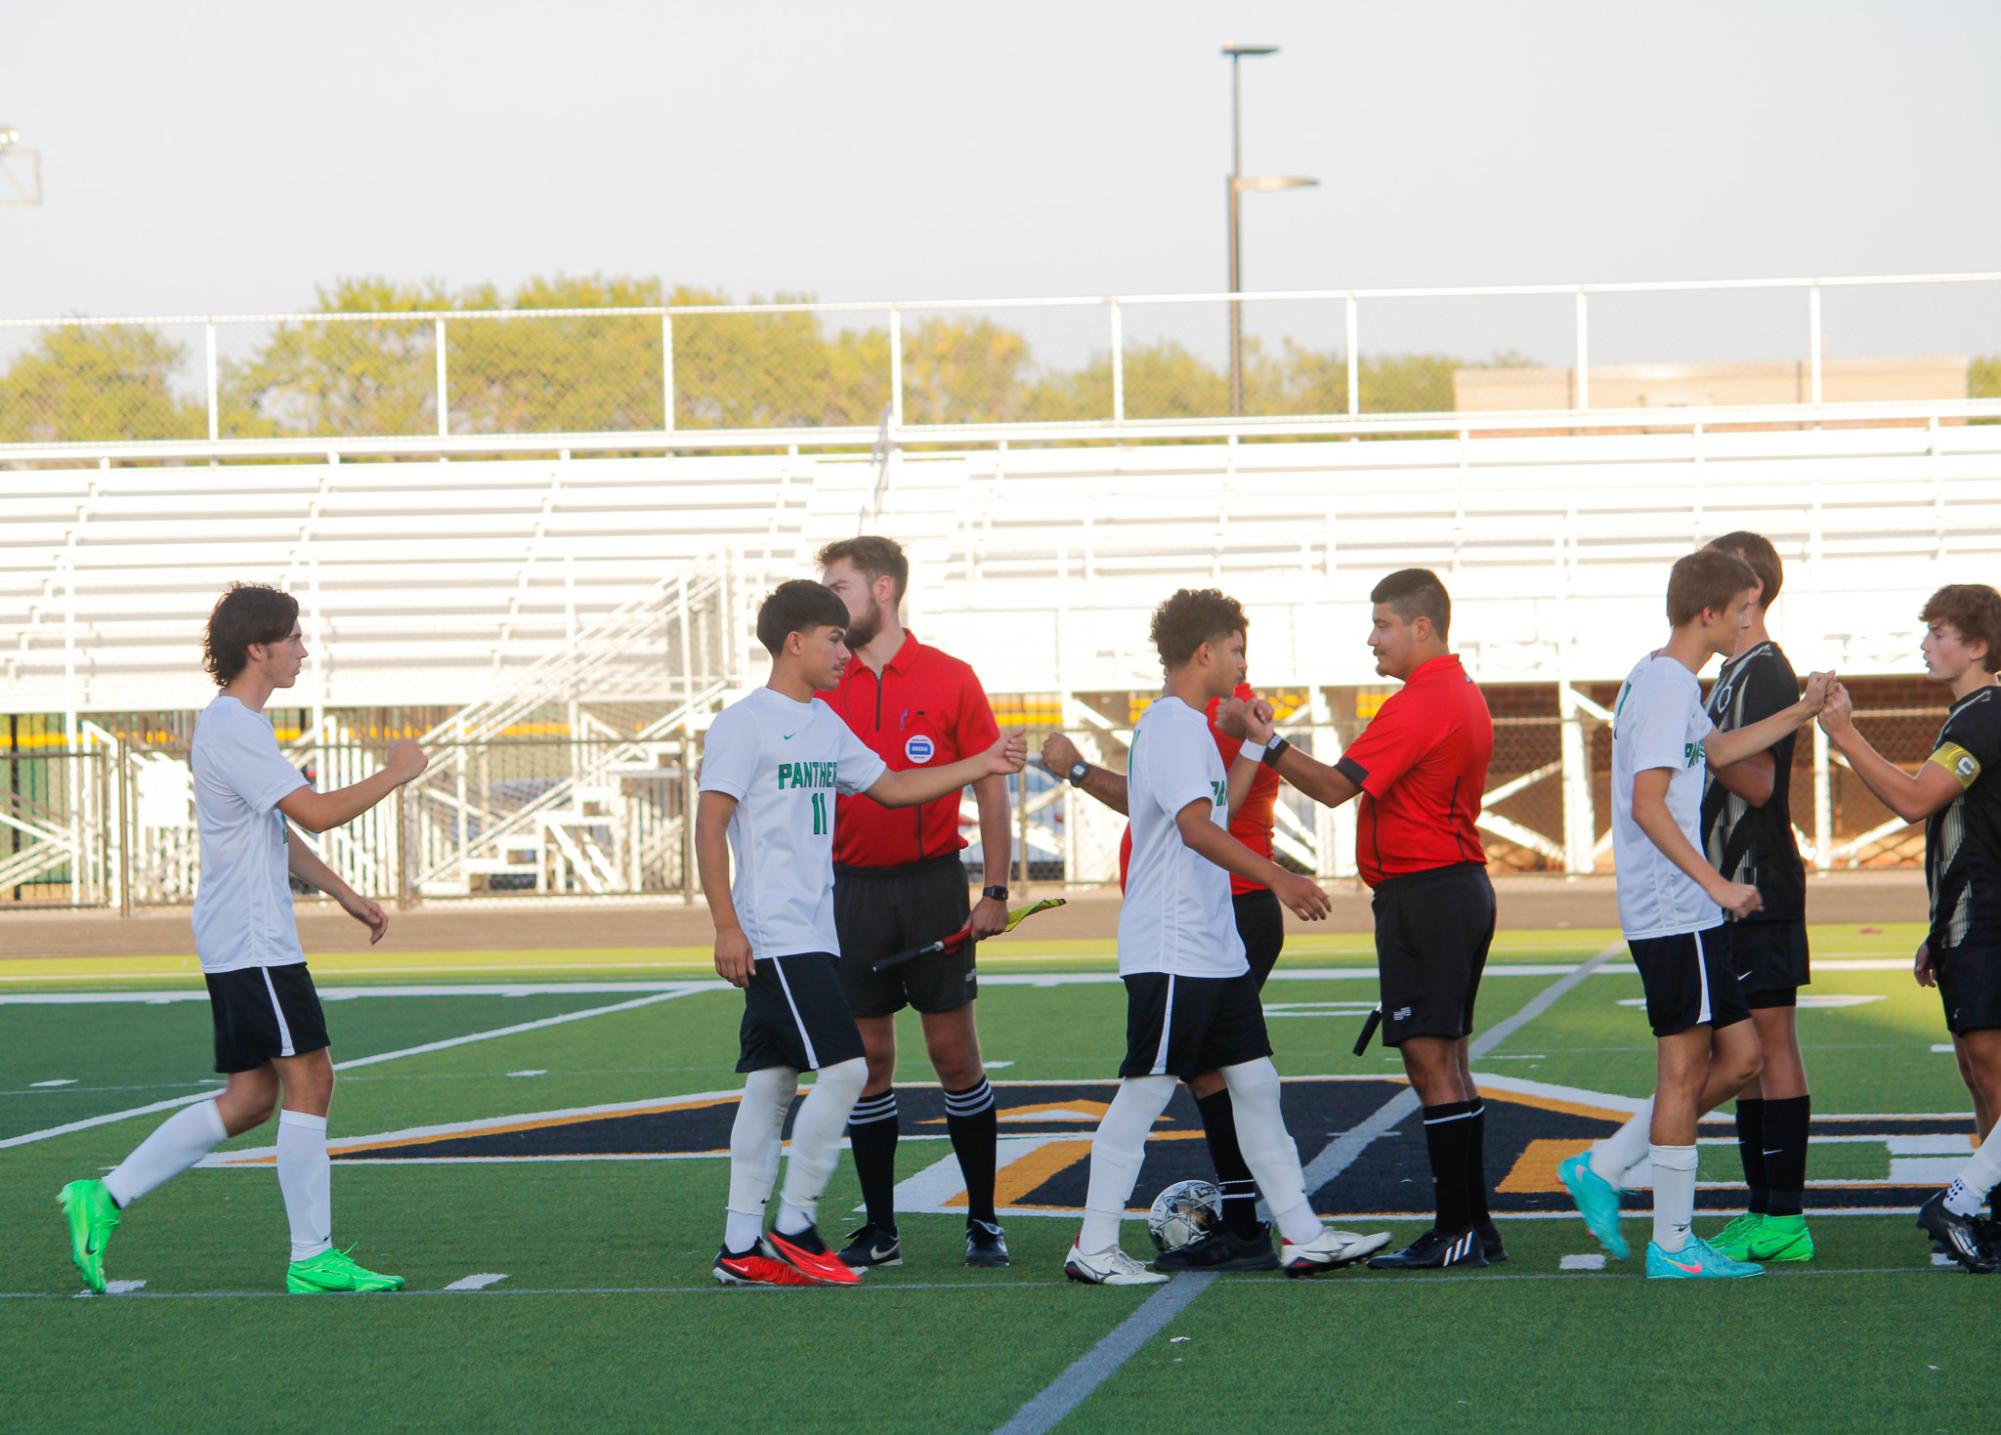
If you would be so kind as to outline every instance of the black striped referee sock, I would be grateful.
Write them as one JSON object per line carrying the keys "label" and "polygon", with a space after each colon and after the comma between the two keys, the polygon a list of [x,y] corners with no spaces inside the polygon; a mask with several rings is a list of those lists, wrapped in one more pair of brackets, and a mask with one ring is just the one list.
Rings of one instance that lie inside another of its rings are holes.
{"label": "black striped referee sock", "polygon": [[997,1154],[997,1115],[992,1087],[983,1075],[974,1085],[963,1090],[945,1092],[948,1133],[966,1184],[969,1219],[995,1223],[995,1193]]}
{"label": "black striped referee sock", "polygon": [[872,1097],[864,1097],[855,1104],[849,1118],[848,1134],[869,1223],[884,1233],[897,1230],[894,1202],[895,1156],[898,1138],[898,1107],[893,1089]]}
{"label": "black striped referee sock", "polygon": [[1468,1122],[1468,1194],[1472,1224],[1481,1229],[1492,1225],[1489,1204],[1489,1181],[1485,1160],[1485,1114],[1484,1098],[1475,1098]]}
{"label": "black striped referee sock", "polygon": [[1474,1129],[1473,1113],[1479,1102],[1458,1102],[1424,1107],[1421,1112],[1433,1176],[1437,1214],[1436,1229],[1443,1233],[1456,1233],[1472,1225],[1473,1209],[1469,1180]]}

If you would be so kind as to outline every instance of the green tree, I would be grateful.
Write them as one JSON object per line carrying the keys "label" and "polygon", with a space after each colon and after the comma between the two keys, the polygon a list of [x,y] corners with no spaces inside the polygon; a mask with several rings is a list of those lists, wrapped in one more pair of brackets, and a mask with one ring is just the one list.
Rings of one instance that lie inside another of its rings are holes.
{"label": "green tree", "polygon": [[206,436],[206,410],[202,401],[174,393],[173,381],[186,359],[186,349],[148,326],[72,326],[47,330],[0,375],[0,442],[49,442],[190,439]]}
{"label": "green tree", "polygon": [[437,431],[434,327],[430,319],[399,320],[389,316],[414,310],[451,308],[451,298],[438,281],[409,286],[378,277],[342,280],[318,291],[318,313],[385,317],[353,320],[306,320],[277,326],[261,350],[247,361],[224,364],[222,372],[222,433],[228,437],[276,435],[346,436],[423,434]]}

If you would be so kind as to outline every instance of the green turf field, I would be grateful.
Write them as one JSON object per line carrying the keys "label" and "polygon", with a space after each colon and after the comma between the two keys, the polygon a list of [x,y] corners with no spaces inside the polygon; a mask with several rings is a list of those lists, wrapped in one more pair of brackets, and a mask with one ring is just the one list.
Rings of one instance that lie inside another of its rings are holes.
{"label": "green turf field", "polygon": [[[62,1181],[107,1170],[178,1101],[209,1088],[207,1002],[188,958],[9,962],[0,995],[0,1314],[6,1429],[302,1430],[439,1427],[958,1431],[1043,1428],[1058,1410],[1063,1432],[1147,1428],[1420,1430],[1683,1429],[1964,1430],[1988,1401],[1987,1315],[2001,1286],[1934,1265],[1907,1212],[1968,1150],[1966,1109],[1934,994],[1914,987],[1906,965],[1915,929],[1815,928],[1816,981],[1799,1019],[1816,1095],[1810,1207],[1820,1259],[1749,1282],[1661,1287],[1620,1268],[1580,1269],[1596,1248],[1553,1187],[1554,1160],[1609,1129],[1651,1086],[1652,1048],[1633,975],[1602,932],[1503,933],[1481,999],[1481,1029],[1514,1028],[1474,1062],[1490,1101],[1489,1162],[1510,1263],[1466,1274],[1184,1277],[1153,1296],[1064,1283],[1089,1144],[1123,1040],[1123,996],[1097,948],[1011,941],[982,953],[981,1035],[1003,1108],[1001,1194],[1015,1266],[976,1274],[960,1265],[963,1197],[914,1019],[908,1022],[899,1173],[906,1262],[849,1290],[719,1290],[707,1274],[721,1228],[740,998],[713,981],[697,951],[385,953],[315,963],[342,1072],[332,1118],[336,1235],[365,1265],[408,1275],[404,1295],[305,1299],[282,1295],[287,1234],[265,1127],[133,1206],[109,1251],[119,1296],[79,1297],[53,1195]],[[1324,1213],[1412,1237],[1430,1200],[1421,1135],[1389,1052],[1348,1050],[1375,988],[1365,936],[1296,940],[1265,995],[1292,1126]],[[1193,1110],[1179,1097],[1160,1126],[1134,1199],[1206,1168]],[[1713,1231],[1733,1208],[1737,1158],[1727,1116],[1704,1125],[1699,1230]],[[821,1209],[830,1237],[848,1229],[858,1193],[845,1163]],[[1381,1131],[1341,1170],[1326,1153],[1356,1127]],[[1148,1254],[1143,1226],[1131,1221],[1126,1248]],[[1628,1235],[1645,1242],[1644,1196]]]}

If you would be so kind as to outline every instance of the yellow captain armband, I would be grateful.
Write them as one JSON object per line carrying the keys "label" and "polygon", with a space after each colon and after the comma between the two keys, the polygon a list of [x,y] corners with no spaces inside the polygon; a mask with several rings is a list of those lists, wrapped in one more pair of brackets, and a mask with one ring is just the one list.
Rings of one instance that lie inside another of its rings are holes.
{"label": "yellow captain armband", "polygon": [[1928,762],[1941,766],[1957,780],[1963,788],[1970,788],[1981,775],[1982,765],[1976,757],[1957,743],[1943,743],[1929,758]]}

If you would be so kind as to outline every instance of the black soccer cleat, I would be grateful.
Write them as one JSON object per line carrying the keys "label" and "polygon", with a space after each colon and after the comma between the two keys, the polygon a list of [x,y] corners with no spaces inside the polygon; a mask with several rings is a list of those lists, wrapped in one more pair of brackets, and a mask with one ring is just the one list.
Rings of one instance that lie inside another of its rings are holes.
{"label": "black soccer cleat", "polygon": [[1491,1220],[1476,1223],[1474,1229],[1479,1236],[1489,1265],[1504,1263],[1509,1259],[1498,1228]]}
{"label": "black soccer cleat", "polygon": [[970,1218],[967,1228],[965,1265],[975,1268],[1001,1268],[1011,1265],[1003,1228],[997,1224]]}
{"label": "black soccer cleat", "polygon": [[1476,1229],[1469,1227],[1456,1232],[1442,1232],[1436,1229],[1428,1230],[1402,1250],[1370,1259],[1368,1268],[1382,1270],[1431,1270],[1451,1268],[1480,1268],[1489,1265],[1482,1238]]}
{"label": "black soccer cleat", "polygon": [[1921,1207],[1916,1218],[1916,1225],[1933,1238],[1935,1245],[1944,1245],[1944,1251],[1971,1273],[1986,1274],[2001,1272],[2001,1259],[1989,1243],[1978,1218],[1959,1215],[1945,1207],[1945,1192],[1938,1192]]}
{"label": "black soccer cleat", "polygon": [[870,1223],[849,1234],[847,1245],[839,1252],[840,1262],[854,1269],[899,1266],[903,1264],[899,1233],[893,1228],[886,1231]]}
{"label": "black soccer cleat", "polygon": [[1159,1256],[1151,1263],[1154,1269],[1165,1271],[1229,1271],[1278,1269],[1279,1259],[1272,1243],[1269,1224],[1260,1222],[1256,1237],[1243,1236],[1224,1226],[1216,1227],[1200,1239]]}

